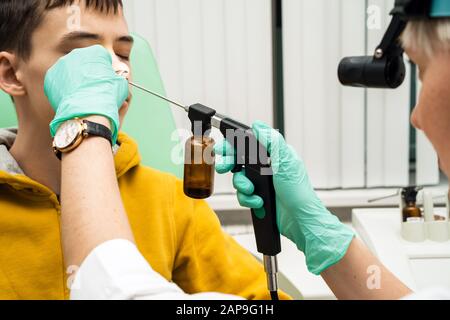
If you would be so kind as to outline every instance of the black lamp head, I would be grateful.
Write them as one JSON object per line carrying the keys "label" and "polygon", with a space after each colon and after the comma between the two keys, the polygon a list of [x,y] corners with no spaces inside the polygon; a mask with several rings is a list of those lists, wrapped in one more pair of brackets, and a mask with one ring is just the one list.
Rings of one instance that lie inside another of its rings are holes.
{"label": "black lamp head", "polygon": [[379,46],[377,47],[373,56],[366,56],[346,57],[340,62],[338,70],[338,77],[340,82],[345,86],[349,86],[367,88],[384,88],[393,89],[397,88],[404,82],[406,75],[406,69],[403,56],[404,52],[399,41],[399,37],[406,27],[407,23],[410,19],[421,18],[429,18],[430,9],[432,0],[396,0],[394,9],[392,11],[393,18]]}
{"label": "black lamp head", "polygon": [[402,56],[391,56],[380,59],[376,59],[371,56],[361,56],[359,57],[347,57],[342,60],[339,66],[338,74],[341,84],[347,86],[377,88],[389,88],[394,89],[400,86],[404,81],[406,74],[405,64]]}

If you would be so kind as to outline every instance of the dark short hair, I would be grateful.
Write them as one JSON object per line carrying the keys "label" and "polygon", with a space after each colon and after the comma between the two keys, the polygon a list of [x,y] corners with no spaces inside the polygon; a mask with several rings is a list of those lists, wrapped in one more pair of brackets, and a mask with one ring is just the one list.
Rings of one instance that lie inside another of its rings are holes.
{"label": "dark short hair", "polygon": [[[56,8],[68,6],[74,4],[75,0],[0,0],[0,51],[11,51],[24,59],[29,58],[32,52],[31,41],[33,33],[39,26],[44,18],[45,12]],[[122,0],[82,0],[87,8],[92,8],[101,12],[108,13],[112,11],[116,13],[122,5]]]}

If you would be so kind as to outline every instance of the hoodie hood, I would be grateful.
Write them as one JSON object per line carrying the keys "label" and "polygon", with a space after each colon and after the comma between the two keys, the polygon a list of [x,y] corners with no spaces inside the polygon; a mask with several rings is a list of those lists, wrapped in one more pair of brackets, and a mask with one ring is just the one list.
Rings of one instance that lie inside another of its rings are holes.
{"label": "hoodie hood", "polygon": [[11,148],[16,138],[18,130],[16,129],[18,128],[1,129],[0,127],[0,145],[4,145],[5,146],[9,149]]}
{"label": "hoodie hood", "polygon": [[[9,152],[9,150],[16,139],[18,130],[15,127],[10,129],[0,129],[0,184],[7,184],[18,190],[33,190],[48,195],[53,193],[49,189],[35,181],[25,176],[25,175],[19,165]],[[117,177],[120,178],[133,168],[140,165],[141,161],[141,157],[139,153],[137,143],[124,133],[119,133],[118,145],[115,149],[115,164]]]}
{"label": "hoodie hood", "polygon": [[20,167],[16,161],[9,152],[9,150],[12,146],[16,138],[17,134],[17,129],[12,128],[10,129],[0,129],[0,172],[4,171],[9,174],[16,175],[22,175],[24,174]]}

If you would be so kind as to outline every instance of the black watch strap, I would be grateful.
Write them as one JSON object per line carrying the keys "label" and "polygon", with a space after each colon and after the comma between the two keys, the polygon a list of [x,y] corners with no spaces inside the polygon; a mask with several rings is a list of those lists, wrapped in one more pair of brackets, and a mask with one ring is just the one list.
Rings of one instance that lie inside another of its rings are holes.
{"label": "black watch strap", "polygon": [[86,124],[86,129],[85,134],[88,136],[93,136],[102,137],[106,139],[110,142],[111,146],[113,146],[112,135],[112,133],[110,129],[105,126],[101,124],[92,122],[90,121],[84,120],[85,126]]}
{"label": "black watch strap", "polygon": [[[85,138],[90,136],[93,137],[102,137],[109,141],[113,148],[112,134],[111,130],[107,127],[101,124],[95,123],[87,120],[83,120],[82,122],[84,127],[83,136]],[[55,148],[54,150],[57,157],[60,161],[62,158],[62,152],[59,150]]]}

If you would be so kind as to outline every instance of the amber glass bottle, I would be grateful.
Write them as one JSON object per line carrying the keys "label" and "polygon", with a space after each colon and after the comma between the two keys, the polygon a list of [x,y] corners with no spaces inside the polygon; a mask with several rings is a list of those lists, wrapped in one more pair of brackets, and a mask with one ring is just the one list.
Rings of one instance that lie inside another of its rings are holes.
{"label": "amber glass bottle", "polygon": [[215,159],[214,148],[215,140],[208,136],[199,136],[195,135],[186,142],[184,178],[184,193],[188,196],[195,199],[205,199],[209,197],[213,194],[214,190],[215,166]]}
{"label": "amber glass bottle", "polygon": [[403,221],[406,222],[422,221],[423,218],[421,209],[417,207],[417,197],[418,191],[414,188],[405,188],[402,194],[405,204],[405,206],[403,210]]}
{"label": "amber glass bottle", "polygon": [[422,213],[420,209],[420,208],[417,207],[415,202],[408,202],[403,210],[403,218],[404,222],[419,221],[423,220],[422,219]]}

